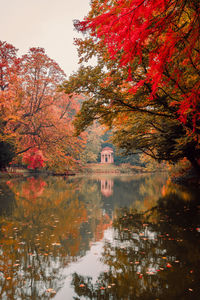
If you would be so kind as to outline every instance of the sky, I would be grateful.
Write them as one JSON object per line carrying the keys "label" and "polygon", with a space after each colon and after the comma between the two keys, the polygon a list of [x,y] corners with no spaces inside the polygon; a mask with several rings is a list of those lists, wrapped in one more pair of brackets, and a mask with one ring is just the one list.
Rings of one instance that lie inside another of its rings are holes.
{"label": "sky", "polygon": [[1,15],[0,20],[0,40],[8,42],[19,49],[18,54],[20,55],[27,53],[28,49],[32,47],[41,47],[45,49],[47,55],[58,63],[68,76],[78,69],[78,56],[76,47],[73,43],[73,38],[82,36],[82,34],[76,33],[73,26],[73,20],[78,19],[82,20],[84,16],[86,16],[89,11],[89,4],[90,0],[0,0]]}

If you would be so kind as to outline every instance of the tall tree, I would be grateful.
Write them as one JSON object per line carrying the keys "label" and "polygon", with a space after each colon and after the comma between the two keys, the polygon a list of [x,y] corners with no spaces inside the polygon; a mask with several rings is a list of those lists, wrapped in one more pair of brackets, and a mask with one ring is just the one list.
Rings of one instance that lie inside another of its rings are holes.
{"label": "tall tree", "polygon": [[[121,68],[128,66],[129,75],[127,80],[135,83],[128,91],[134,95],[141,86],[148,85],[150,89],[150,99],[157,99],[164,91],[170,98],[171,105],[175,106],[182,122],[187,123],[187,118],[193,117],[193,125],[200,118],[198,106],[199,98],[199,63],[200,53],[199,36],[200,28],[199,1],[179,0],[150,0],[146,1],[140,0],[135,0],[129,1],[125,0],[115,1],[93,1],[91,11],[84,22],[78,22],[77,27],[81,30],[90,30],[90,34],[93,39],[100,39],[105,45],[110,59],[117,61]],[[146,68],[140,79],[135,80],[132,66],[137,60],[140,68],[143,64],[143,59],[147,60]],[[170,87],[171,91],[166,91],[166,87]]]}
{"label": "tall tree", "polygon": [[10,136],[14,137],[17,149],[16,153],[19,157],[24,155],[24,162],[28,163],[30,167],[40,167],[44,166],[44,160],[48,167],[59,169],[68,169],[77,161],[84,139],[75,137],[73,133],[72,117],[79,108],[77,96],[68,96],[61,91],[58,91],[58,85],[65,79],[65,74],[58,64],[48,57],[43,48],[31,48],[28,53],[21,58],[20,63],[20,71],[15,73],[15,80],[9,82],[9,86],[1,92],[1,97],[2,111],[4,110],[5,132]]}
{"label": "tall tree", "polygon": [[89,94],[89,99],[83,105],[81,112],[78,116],[76,123],[78,131],[82,130],[96,118],[116,128],[115,142],[128,153],[136,150],[143,151],[157,159],[162,160],[176,161],[185,156],[191,161],[195,168],[199,169],[198,160],[200,156],[199,141],[200,124],[199,117],[199,38],[199,6],[197,1],[168,0],[162,1],[120,0],[122,1],[93,1],[87,18],[82,22],[74,22],[77,29],[87,32],[86,38],[76,40],[81,61],[88,61],[92,56],[97,55],[98,67],[81,67],[77,74],[72,75],[64,86],[66,92],[83,92]]}

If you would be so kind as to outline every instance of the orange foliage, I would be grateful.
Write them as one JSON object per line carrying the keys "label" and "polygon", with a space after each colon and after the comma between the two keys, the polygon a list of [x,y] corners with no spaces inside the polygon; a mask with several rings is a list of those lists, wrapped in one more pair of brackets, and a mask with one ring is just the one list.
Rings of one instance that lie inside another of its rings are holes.
{"label": "orange foliage", "polygon": [[[58,90],[58,86],[62,83],[65,78],[65,74],[58,64],[47,56],[43,48],[31,48],[28,53],[21,58],[17,59],[16,50],[13,46],[1,41],[0,46],[0,71],[3,75],[0,84],[0,111],[5,125],[4,130],[4,137],[14,137],[17,148],[17,155],[24,155],[24,162],[28,163],[30,168],[43,167],[45,158],[47,166],[53,168],[55,162],[55,168],[59,168],[68,169],[77,162],[79,152],[83,147],[85,138],[83,134],[80,138],[74,136],[73,117],[79,109],[78,97],[73,95],[68,96],[63,92]],[[4,63],[3,56],[6,51],[7,55]]]}

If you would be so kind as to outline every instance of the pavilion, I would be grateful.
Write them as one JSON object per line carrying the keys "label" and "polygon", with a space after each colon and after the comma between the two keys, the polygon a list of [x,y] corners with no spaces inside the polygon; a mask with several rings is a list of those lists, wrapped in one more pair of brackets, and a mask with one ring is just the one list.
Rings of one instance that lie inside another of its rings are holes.
{"label": "pavilion", "polygon": [[101,152],[101,163],[114,163],[114,152],[112,148],[110,147],[104,147]]}

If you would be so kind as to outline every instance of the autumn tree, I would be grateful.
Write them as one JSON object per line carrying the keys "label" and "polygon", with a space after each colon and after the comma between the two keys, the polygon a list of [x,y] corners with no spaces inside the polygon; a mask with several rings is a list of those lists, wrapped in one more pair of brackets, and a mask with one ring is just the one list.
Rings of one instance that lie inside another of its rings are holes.
{"label": "autumn tree", "polygon": [[114,139],[116,144],[124,149],[126,154],[136,151],[141,151],[159,160],[167,160],[175,162],[183,157],[187,157],[196,169],[199,169],[198,161],[200,157],[199,144],[199,64],[199,16],[198,11],[199,7],[197,1],[145,1],[137,0],[123,1],[92,1],[91,10],[83,22],[75,22],[76,28],[87,33],[84,38],[76,40],[80,57],[80,62],[88,61],[93,56],[97,56],[97,67],[81,67],[77,73],[72,75],[64,86],[66,92],[81,92],[89,95],[89,99],[83,104],[81,112],[77,117],[76,126],[79,132],[87,127],[94,119],[98,119],[116,129]]}
{"label": "autumn tree", "polygon": [[79,152],[82,147],[83,139],[75,137],[73,133],[72,117],[79,108],[79,106],[75,96],[68,96],[61,91],[58,91],[58,86],[65,78],[65,74],[58,64],[47,56],[43,48],[31,48],[27,54],[20,59],[20,67],[18,72],[14,72],[15,76],[15,80],[10,80],[8,88],[2,91],[1,96],[2,111],[4,110],[5,132],[15,139],[17,160],[21,157],[25,163],[27,163],[29,167],[33,168],[46,166],[52,169],[60,169],[65,170],[74,165],[79,157]]}
{"label": "autumn tree", "polygon": [[[150,90],[150,98],[155,99],[159,97],[162,89],[166,92],[165,86],[170,84],[172,90],[166,94],[171,96],[171,105],[175,106],[178,110],[182,122],[186,123],[188,117],[193,116],[193,122],[199,119],[199,113],[197,107],[199,95],[199,4],[196,0],[190,1],[176,0],[178,1],[152,0],[147,1],[139,0],[133,0],[131,1],[123,0],[121,1],[94,1],[92,4],[92,9],[85,21],[80,22],[76,25],[81,31],[89,30],[92,38],[100,39],[106,46],[109,58],[116,61],[122,69],[128,66],[128,81],[134,82],[133,87],[129,89],[130,93],[135,94],[140,87],[147,84]],[[144,59],[148,59],[146,70],[137,81],[134,77],[134,70],[131,65],[138,61],[138,67],[141,67]],[[176,95],[181,97],[176,99]],[[188,75],[190,78],[186,81]]]}
{"label": "autumn tree", "polygon": [[74,111],[77,111],[78,107],[74,97],[68,97],[62,92],[58,92],[58,85],[65,79],[65,74],[56,62],[55,62],[46,55],[44,49],[38,48],[31,48],[28,54],[22,57],[22,65],[23,89],[25,94],[22,112],[22,123],[17,124],[22,144],[27,146],[21,149],[21,153],[27,151],[33,151],[33,148],[42,150],[43,154],[46,155],[50,166],[55,164],[58,168],[65,164],[70,164],[74,162],[81,145],[81,139],[75,138],[73,136],[73,127],[71,121],[71,117]]}
{"label": "autumn tree", "polygon": [[[7,123],[16,118],[16,117],[14,112],[19,103],[19,87],[17,78],[20,70],[20,61],[17,57],[17,49],[13,46],[5,42],[0,41],[0,169],[4,169],[12,160],[16,154],[15,139],[13,133],[7,131]],[[15,86],[15,88],[12,87]]]}

